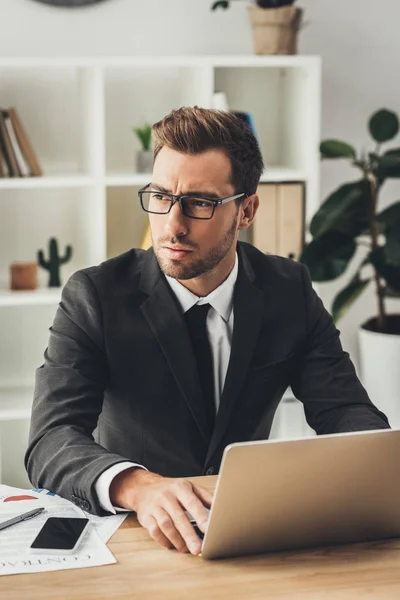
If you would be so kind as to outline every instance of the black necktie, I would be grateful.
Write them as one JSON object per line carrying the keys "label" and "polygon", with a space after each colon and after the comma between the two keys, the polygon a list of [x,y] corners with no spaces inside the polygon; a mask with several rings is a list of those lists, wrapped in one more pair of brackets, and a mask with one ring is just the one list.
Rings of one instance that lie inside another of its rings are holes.
{"label": "black necktie", "polygon": [[212,356],[206,328],[206,320],[210,305],[208,304],[200,305],[196,304],[190,310],[185,313],[185,317],[187,324],[197,364],[201,387],[203,398],[207,419],[211,433],[214,427],[216,410],[215,405],[214,376]]}

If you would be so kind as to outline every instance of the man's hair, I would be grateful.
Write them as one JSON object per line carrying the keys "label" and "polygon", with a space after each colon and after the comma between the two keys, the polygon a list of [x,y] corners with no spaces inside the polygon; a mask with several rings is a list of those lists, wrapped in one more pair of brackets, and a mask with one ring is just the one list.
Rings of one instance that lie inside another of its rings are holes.
{"label": "man's hair", "polygon": [[229,112],[218,110],[196,107],[183,107],[171,112],[161,120],[153,125],[154,151],[154,160],[164,145],[181,153],[198,154],[211,149],[220,149],[225,152],[231,163],[231,180],[236,193],[245,193],[249,195],[255,193],[263,170],[263,160],[257,141],[248,124],[242,119]]}

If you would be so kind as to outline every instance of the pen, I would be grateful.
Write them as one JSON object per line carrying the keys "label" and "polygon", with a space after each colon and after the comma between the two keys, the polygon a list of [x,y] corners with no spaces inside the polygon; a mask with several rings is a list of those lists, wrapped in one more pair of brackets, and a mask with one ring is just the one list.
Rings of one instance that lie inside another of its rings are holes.
{"label": "pen", "polygon": [[44,507],[38,507],[38,508],[22,514],[6,521],[0,523],[0,531],[20,522],[28,520],[40,514],[45,510]]}

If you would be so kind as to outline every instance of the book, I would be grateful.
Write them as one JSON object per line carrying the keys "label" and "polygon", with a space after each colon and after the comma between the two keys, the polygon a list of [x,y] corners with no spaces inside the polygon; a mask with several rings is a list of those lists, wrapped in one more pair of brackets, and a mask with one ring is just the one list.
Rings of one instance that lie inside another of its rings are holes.
{"label": "book", "polygon": [[1,136],[0,137],[0,178],[5,178],[9,177],[9,172],[7,163],[5,158],[4,153]]}
{"label": "book", "polygon": [[19,145],[26,161],[33,176],[42,176],[43,172],[26,132],[15,108],[12,107],[8,109],[8,113],[14,128]]}
{"label": "book", "polygon": [[277,190],[277,184],[270,184],[260,184],[257,191],[260,201],[259,207],[252,226],[252,242],[258,249],[267,254],[277,254]]}
{"label": "book", "polygon": [[248,124],[255,138],[257,139],[257,135],[253,116],[251,113],[242,111],[232,111],[235,116],[236,116]]}
{"label": "book", "polygon": [[27,164],[23,155],[18,141],[16,135],[12,122],[8,113],[8,111],[4,110],[3,113],[4,120],[9,137],[13,150],[13,151],[21,176],[24,177],[30,176],[30,170]]}
{"label": "book", "polygon": [[252,244],[265,253],[274,254],[295,259],[300,256],[304,244],[305,226],[305,192],[303,183],[287,183],[281,184],[270,183],[259,185],[257,192],[260,199],[260,205],[252,227]]}
{"label": "book", "polygon": [[13,149],[4,118],[3,112],[4,111],[0,110],[0,137],[1,137],[4,154],[5,159],[7,163],[10,177],[19,177],[20,173],[16,159],[14,154]]}
{"label": "book", "polygon": [[300,183],[291,183],[278,185],[277,196],[277,233],[278,237],[277,244],[277,254],[297,260],[301,253],[304,244],[305,230],[305,194],[304,185]]}

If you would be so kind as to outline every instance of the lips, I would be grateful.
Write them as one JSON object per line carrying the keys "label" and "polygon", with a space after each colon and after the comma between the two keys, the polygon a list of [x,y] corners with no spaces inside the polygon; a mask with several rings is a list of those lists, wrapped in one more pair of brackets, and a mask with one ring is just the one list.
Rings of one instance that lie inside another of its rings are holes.
{"label": "lips", "polygon": [[185,257],[192,251],[185,248],[179,247],[172,247],[164,246],[163,248],[167,255],[171,258],[179,259]]}

